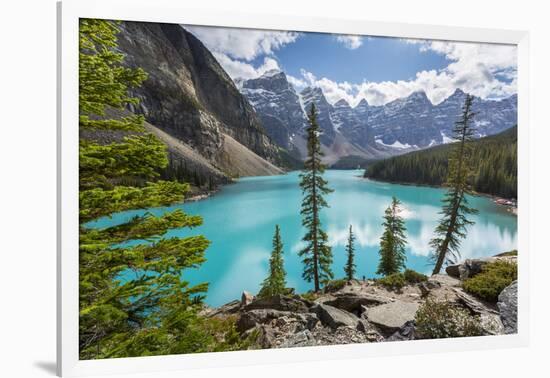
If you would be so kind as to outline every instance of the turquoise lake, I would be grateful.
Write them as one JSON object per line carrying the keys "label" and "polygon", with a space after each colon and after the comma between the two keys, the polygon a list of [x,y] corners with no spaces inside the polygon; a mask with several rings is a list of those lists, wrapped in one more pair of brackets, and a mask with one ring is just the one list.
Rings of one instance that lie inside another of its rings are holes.
{"label": "turquoise lake", "polygon": [[[302,247],[301,239],[303,232],[299,211],[301,202],[298,172],[292,172],[285,175],[244,178],[233,184],[225,186],[220,192],[205,200],[167,207],[147,210],[157,215],[180,207],[188,213],[202,216],[205,224],[192,230],[186,229],[171,230],[166,236],[183,236],[203,234],[212,242],[206,253],[207,261],[198,269],[181,272],[192,284],[210,282],[206,300],[209,305],[217,306],[239,298],[243,290],[256,293],[268,270],[268,263],[275,225],[280,224],[284,247],[288,286],[301,293],[310,290],[313,285],[301,279],[302,265],[297,253]],[[382,230],[382,216],[394,195],[403,202],[408,242],[406,267],[425,273],[432,272],[427,256],[430,250],[428,244],[438,220],[443,189],[391,184],[368,180],[361,177],[362,171],[344,171],[328,170],[324,175],[334,192],[326,197],[331,207],[323,210],[322,221],[333,249],[335,278],[342,278],[345,255],[344,249],[350,223],[353,227],[356,238],[356,253],[357,277],[374,277],[378,262],[378,245]],[[462,243],[461,254],[463,258],[487,256],[517,248],[517,217],[494,203],[488,197],[470,197],[471,204],[480,211],[473,219],[476,224],[469,227],[467,237]],[[118,224],[143,211],[131,211],[118,214],[90,223],[90,227],[105,227]]]}

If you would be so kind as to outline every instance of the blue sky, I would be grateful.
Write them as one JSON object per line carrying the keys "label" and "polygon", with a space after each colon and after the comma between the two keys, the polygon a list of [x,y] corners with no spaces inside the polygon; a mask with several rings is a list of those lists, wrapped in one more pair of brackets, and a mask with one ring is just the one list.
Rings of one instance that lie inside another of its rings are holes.
{"label": "blue sky", "polygon": [[[450,63],[444,56],[431,52],[421,53],[416,45],[406,43],[398,39],[377,37],[364,38],[361,46],[354,49],[347,48],[332,35],[317,33],[304,34],[293,43],[283,46],[275,55],[285,73],[298,77],[303,69],[320,77],[325,76],[337,81],[359,82],[366,81],[406,80],[413,79],[417,72],[424,69],[442,69]],[[254,64],[259,65],[264,58],[255,59]]]}
{"label": "blue sky", "polygon": [[334,103],[343,98],[353,106],[364,98],[372,105],[381,105],[409,95],[415,91],[423,90],[434,104],[441,102],[458,88],[486,99],[500,99],[516,93],[517,67],[517,54],[515,46],[376,37],[338,35],[319,33],[304,33],[213,27],[185,26],[209,48],[220,63],[233,79],[248,79],[258,77],[270,69],[283,70],[298,92],[307,86],[320,86],[330,103]]}

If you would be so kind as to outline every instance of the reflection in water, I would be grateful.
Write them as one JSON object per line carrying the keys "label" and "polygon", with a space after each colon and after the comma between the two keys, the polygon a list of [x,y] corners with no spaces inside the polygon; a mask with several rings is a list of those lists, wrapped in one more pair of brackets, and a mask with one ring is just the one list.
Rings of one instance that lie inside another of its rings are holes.
{"label": "reflection in water", "polygon": [[[298,172],[280,176],[246,178],[233,185],[225,186],[221,192],[206,200],[174,206],[166,209],[150,209],[155,215],[181,206],[188,213],[202,216],[205,224],[192,230],[171,230],[167,236],[183,236],[203,234],[212,242],[206,253],[207,260],[199,269],[182,272],[192,284],[210,282],[206,302],[211,305],[217,306],[239,298],[243,290],[256,293],[267,273],[269,257],[275,224],[280,224],[285,256],[288,286],[295,288],[297,292],[304,292],[311,289],[312,285],[302,280],[302,264],[298,252],[303,246],[301,240],[303,233],[299,212],[301,200],[301,193],[298,186]],[[329,243],[333,248],[334,260],[333,269],[336,278],[344,277],[345,247],[349,225],[353,226],[356,238],[357,277],[374,277],[378,262],[378,251],[379,239],[382,233],[382,217],[394,194],[402,201],[407,230],[407,267],[427,274],[432,270],[427,257],[430,253],[429,242],[440,216],[440,202],[444,191],[436,188],[395,185],[362,179],[359,171],[327,171],[325,177],[335,191],[326,197],[331,207],[322,211],[322,223],[329,236]],[[471,204],[480,211],[473,219],[477,223],[469,228],[467,239],[462,242],[461,253],[463,258],[486,256],[517,248],[517,218],[483,197],[471,197]],[[121,222],[140,212],[126,212],[102,219],[92,225],[103,227]]]}

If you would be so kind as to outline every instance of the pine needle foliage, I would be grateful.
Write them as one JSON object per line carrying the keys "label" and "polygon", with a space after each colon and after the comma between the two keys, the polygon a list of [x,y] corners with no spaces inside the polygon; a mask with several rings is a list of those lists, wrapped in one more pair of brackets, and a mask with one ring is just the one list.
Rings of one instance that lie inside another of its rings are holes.
{"label": "pine needle foliage", "polygon": [[321,283],[329,281],[334,278],[331,266],[333,259],[332,250],[328,243],[327,233],[322,228],[320,216],[322,208],[329,207],[324,197],[332,192],[323,176],[326,167],[321,163],[322,154],[320,142],[320,130],[317,121],[317,112],[314,104],[312,104],[308,116],[309,126],[307,130],[307,144],[308,156],[304,164],[304,168],[300,176],[300,186],[303,196],[301,208],[302,224],[306,229],[306,233],[302,239],[306,245],[299,253],[304,265],[303,278],[308,282],[314,282],[314,292],[320,292]]}
{"label": "pine needle foliage", "polygon": [[465,101],[462,114],[453,129],[453,139],[457,142],[453,143],[453,149],[449,158],[449,166],[447,182],[448,189],[442,201],[442,217],[435,230],[435,235],[429,244],[433,249],[431,257],[434,264],[433,274],[438,274],[445,263],[454,263],[460,256],[459,250],[461,239],[466,237],[467,226],[474,224],[467,216],[477,213],[477,210],[469,206],[467,194],[471,194],[472,168],[472,146],[471,142],[475,133],[473,122],[475,115],[472,110],[473,96],[467,95]]}
{"label": "pine needle foliage", "polygon": [[405,267],[406,255],[405,256],[406,237],[405,233],[406,229],[403,218],[400,214],[402,210],[400,201],[394,196],[390,205],[385,211],[383,224],[384,230],[380,242],[380,247],[379,252],[380,258],[378,268],[376,273],[386,276],[398,273]]}
{"label": "pine needle foliage", "polygon": [[347,243],[345,247],[346,254],[347,258],[346,263],[344,269],[345,275],[348,281],[353,279],[356,272],[355,255],[355,244],[354,246],[355,238],[352,228],[352,225],[349,226],[349,231]]}
{"label": "pine needle foliage", "polygon": [[281,238],[279,225],[276,225],[273,240],[273,247],[269,263],[269,275],[264,281],[258,296],[261,297],[271,297],[277,295],[283,295],[286,291],[286,273],[284,268],[283,245]]}
{"label": "pine needle foliage", "polygon": [[[80,34],[79,74],[80,82],[80,129],[92,129],[107,132],[126,132],[128,136],[109,144],[101,144],[81,138],[80,143],[80,184],[79,203],[80,207],[79,284],[79,346],[81,359],[141,356],[218,350],[220,345],[215,339],[211,330],[213,324],[197,315],[203,296],[207,289],[207,283],[192,286],[182,275],[185,270],[199,267],[205,260],[204,254],[210,242],[202,235],[180,238],[164,236],[170,229],[198,227],[202,222],[201,217],[189,215],[177,210],[158,216],[146,213],[114,226],[103,228],[89,228],[87,222],[122,211],[169,205],[183,200],[189,189],[188,184],[158,180],[158,172],[165,168],[168,162],[166,148],[153,136],[144,132],[142,117],[131,115],[124,118],[110,119],[106,108],[123,109],[129,104],[136,104],[137,100],[129,95],[129,89],[139,86],[147,77],[144,70],[123,67],[124,55],[116,51],[118,23],[106,20],[80,19]],[[131,179],[142,184],[134,186],[117,185],[121,179]],[[232,334],[231,325],[218,325],[218,332]],[[227,349],[240,347],[235,343]]]}

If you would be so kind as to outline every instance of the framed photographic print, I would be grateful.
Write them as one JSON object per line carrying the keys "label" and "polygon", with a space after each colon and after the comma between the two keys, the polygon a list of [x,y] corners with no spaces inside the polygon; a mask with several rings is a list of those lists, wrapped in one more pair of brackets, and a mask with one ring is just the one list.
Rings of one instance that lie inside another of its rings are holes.
{"label": "framed photographic print", "polygon": [[166,1],[65,1],[59,5],[59,123],[58,374],[69,375],[138,372],[295,361],[518,346],[526,344],[528,331],[528,182],[527,137],[528,35],[524,32],[239,13],[203,12]]}

